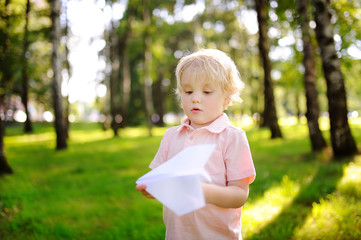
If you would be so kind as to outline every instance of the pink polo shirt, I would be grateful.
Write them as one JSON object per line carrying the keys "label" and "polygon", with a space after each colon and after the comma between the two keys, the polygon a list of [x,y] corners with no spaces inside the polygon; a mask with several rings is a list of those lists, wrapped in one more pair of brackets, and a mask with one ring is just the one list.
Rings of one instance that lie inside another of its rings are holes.
{"label": "pink polo shirt", "polygon": [[[207,162],[205,168],[211,177],[212,183],[221,186],[227,186],[228,181],[237,180],[248,178],[249,183],[252,183],[256,174],[247,138],[245,133],[242,129],[232,126],[226,114],[224,114],[206,127],[194,129],[189,125],[189,119],[187,119],[179,126],[169,128],[166,132],[161,142],[160,147],[155,157],[151,163],[149,168],[153,169],[168,160],[187,147],[199,144],[216,144],[216,148]],[[193,239],[198,240],[204,240],[242,239],[241,232],[241,212],[242,208],[221,208],[211,204],[208,204],[203,208],[187,214],[180,217],[167,208],[163,206],[163,217],[166,228],[166,239],[173,240],[189,240]]]}

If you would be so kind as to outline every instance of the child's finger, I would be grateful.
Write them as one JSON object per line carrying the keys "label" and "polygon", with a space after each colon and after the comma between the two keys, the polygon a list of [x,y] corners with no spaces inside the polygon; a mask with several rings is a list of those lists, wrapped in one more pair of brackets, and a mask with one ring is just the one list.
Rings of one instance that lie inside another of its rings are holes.
{"label": "child's finger", "polygon": [[137,185],[136,188],[137,191],[144,191],[146,189],[146,185]]}
{"label": "child's finger", "polygon": [[146,191],[144,195],[148,198],[151,199],[155,199],[152,195],[147,192]]}
{"label": "child's finger", "polygon": [[141,192],[145,197],[152,199],[154,199],[154,197],[146,191],[146,185],[137,185],[136,188],[136,190]]}

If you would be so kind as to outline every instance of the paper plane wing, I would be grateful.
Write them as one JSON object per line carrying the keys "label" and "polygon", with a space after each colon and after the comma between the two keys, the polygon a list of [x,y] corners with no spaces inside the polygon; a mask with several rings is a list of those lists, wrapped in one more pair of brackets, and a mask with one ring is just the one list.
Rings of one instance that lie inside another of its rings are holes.
{"label": "paper plane wing", "polygon": [[197,145],[185,149],[169,160],[153,170],[144,175],[135,182],[138,184],[146,184],[148,192],[164,205],[180,216],[203,207],[205,206],[205,202],[201,185],[201,181],[210,181],[210,177],[203,168],[215,148],[215,144],[205,144],[203,145]]}

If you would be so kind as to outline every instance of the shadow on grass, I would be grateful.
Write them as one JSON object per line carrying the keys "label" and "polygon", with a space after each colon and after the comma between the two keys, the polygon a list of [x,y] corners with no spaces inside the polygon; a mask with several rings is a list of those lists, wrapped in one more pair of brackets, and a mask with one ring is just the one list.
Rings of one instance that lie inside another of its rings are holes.
{"label": "shadow on grass", "polygon": [[330,194],[336,190],[337,185],[343,174],[343,165],[345,161],[340,162],[333,162],[320,164],[314,177],[311,182],[302,188],[289,207],[284,209],[274,220],[259,232],[247,238],[247,240],[274,239],[292,239],[292,237],[296,228],[303,225],[307,217],[311,213],[314,202],[319,203],[320,199],[326,198]]}

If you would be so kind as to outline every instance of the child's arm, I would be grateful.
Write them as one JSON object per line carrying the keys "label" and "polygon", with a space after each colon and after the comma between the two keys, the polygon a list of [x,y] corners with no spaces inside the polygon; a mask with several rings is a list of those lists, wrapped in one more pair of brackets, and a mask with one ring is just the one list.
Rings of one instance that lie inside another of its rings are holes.
{"label": "child's arm", "polygon": [[249,191],[249,180],[246,178],[240,180],[232,181],[228,182],[228,186],[224,187],[210,184],[203,183],[202,188],[203,186],[203,191],[206,203],[213,204],[219,207],[228,208],[238,208],[243,206],[246,201],[248,197]]}
{"label": "child's arm", "polygon": [[145,197],[152,199],[154,199],[154,197],[146,191],[146,185],[137,185],[136,188],[136,190],[141,192]]}

